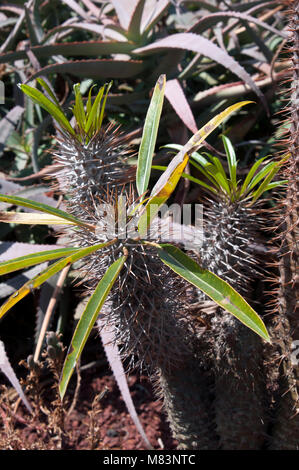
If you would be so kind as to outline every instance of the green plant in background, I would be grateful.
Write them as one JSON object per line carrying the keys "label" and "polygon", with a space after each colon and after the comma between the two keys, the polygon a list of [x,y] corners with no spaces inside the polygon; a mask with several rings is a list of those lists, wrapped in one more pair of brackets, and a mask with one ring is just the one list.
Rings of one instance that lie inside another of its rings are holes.
{"label": "green plant in background", "polygon": [[[210,303],[205,295],[199,291],[192,294],[189,307],[194,314],[200,317],[204,327],[198,328],[198,343],[194,353],[194,362],[189,368],[188,391],[184,394],[183,379],[184,371],[177,371],[176,377],[162,376],[161,382],[174,435],[188,448],[259,449],[271,438],[267,435],[272,404],[275,398],[267,394],[270,381],[267,375],[268,365],[264,358],[262,345],[253,335],[230,317],[220,308]],[[286,184],[286,180],[273,180],[289,156],[284,156],[279,162],[263,157],[257,160],[248,171],[247,176],[240,180],[238,174],[238,163],[235,151],[230,140],[225,136],[221,136],[227,160],[227,171],[219,158],[205,152],[201,154],[195,152],[190,155],[190,162],[199,176],[181,175],[202,187],[207,196],[205,200],[203,245],[199,251],[200,264],[227,281],[252,304],[259,306],[256,286],[266,274],[262,256],[269,252],[263,233],[267,226],[268,220],[266,207],[262,210],[263,201],[261,197],[265,192]],[[195,401],[198,408],[202,409],[203,419],[198,427],[195,408],[184,404]],[[178,150],[180,146],[172,144],[165,147]],[[155,166],[153,168],[163,170],[163,167]]]}
{"label": "green plant in background", "polygon": [[[89,1],[88,5],[58,0],[52,2],[31,0],[25,4],[3,5],[0,10],[2,20],[0,34],[3,40],[0,57],[0,63],[4,65],[2,79],[6,84],[7,98],[19,80],[23,83],[36,77],[54,75],[53,83],[61,101],[73,99],[73,77],[81,77],[102,82],[109,77],[115,80],[116,95],[110,94],[107,105],[110,111],[117,114],[119,119],[128,124],[141,127],[144,106],[150,90],[161,73],[166,73],[169,78],[166,84],[165,95],[180,118],[192,133],[197,131],[196,123],[185,96],[187,95],[192,108],[199,112],[201,121],[197,124],[200,128],[210,115],[232,104],[234,99],[252,91],[259,96],[262,104],[251,123],[258,121],[262,107],[267,108],[267,100],[262,91],[269,92],[269,86],[275,83],[276,75],[280,73],[280,64],[275,61],[277,50],[285,39],[283,7],[277,2],[238,3],[234,2],[205,2],[198,7],[187,1],[176,3],[165,0],[150,0],[108,1],[99,7],[98,2]],[[33,134],[33,168],[35,172],[45,164],[37,153],[43,130],[51,123],[50,118],[40,124]],[[177,121],[172,112],[162,118],[162,130],[174,131]],[[23,105],[22,99],[17,95],[17,103],[7,99],[3,110],[7,112],[16,105]],[[26,110],[31,105],[27,101]],[[41,114],[37,105],[36,112]]]}
{"label": "green plant in background", "polygon": [[[170,163],[146,199],[141,204],[139,198],[144,196],[148,188],[152,160],[165,87],[165,76],[161,76],[156,85],[145,123],[138,160],[136,185],[138,189],[136,196],[134,189],[118,186],[111,191],[107,190],[115,164],[105,144],[105,138],[109,140],[114,131],[109,127],[103,128],[101,118],[105,103],[104,87],[100,90],[93,103],[90,94],[84,110],[79,89],[75,84],[76,101],[73,110],[76,121],[74,128],[62,115],[62,110],[43,82],[39,82],[48,92],[49,98],[28,86],[20,85],[21,89],[52,114],[57,119],[60,126],[60,135],[55,153],[58,163],[83,180],[75,189],[65,175],[58,170],[57,178],[62,190],[68,197],[66,204],[67,212],[25,199],[12,196],[0,195],[0,201],[40,211],[44,214],[5,212],[1,214],[1,221],[13,221],[17,223],[67,225],[66,233],[73,246],[27,255],[0,264],[0,272],[4,274],[45,261],[59,259],[29,281],[5,302],[0,310],[1,317],[16,303],[55,274],[78,260],[84,261],[81,271],[91,292],[91,296],[76,328],[65,362],[60,384],[60,393],[63,398],[70,378],[91,330],[101,311],[105,329],[109,328],[123,356],[131,356],[134,363],[143,365],[165,377],[170,374],[171,378],[188,364],[189,370],[197,340],[193,335],[192,320],[179,295],[179,289],[194,286],[202,291],[217,304],[267,341],[269,337],[263,322],[252,308],[230,285],[208,269],[198,264],[177,246],[169,244],[162,234],[163,243],[159,242],[156,213],[161,206],[171,196],[191,154],[201,146],[205,138],[227,117],[248,102],[241,102],[233,105],[213,118],[191,138]],[[127,237],[108,235],[98,204],[103,203],[112,203],[117,210],[119,223],[123,212],[130,214],[124,228],[130,228]],[[97,187],[92,179],[89,187],[89,173],[92,169],[96,171]],[[128,204],[122,206],[118,196],[127,194]],[[77,146],[73,161],[69,160],[71,145]],[[178,245],[184,244],[184,235],[177,239]],[[97,151],[90,152],[89,144],[95,144]],[[172,233],[176,233],[177,226],[171,222]],[[113,157],[116,161],[119,156],[114,148]],[[148,239],[145,235],[150,229],[152,234]],[[184,436],[180,442],[185,445]],[[197,441],[196,446],[201,447],[201,443]]]}

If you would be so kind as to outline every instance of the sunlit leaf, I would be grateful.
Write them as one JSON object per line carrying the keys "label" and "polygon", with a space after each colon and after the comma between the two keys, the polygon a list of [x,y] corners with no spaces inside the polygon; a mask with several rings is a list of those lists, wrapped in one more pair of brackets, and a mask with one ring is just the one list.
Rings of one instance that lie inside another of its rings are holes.
{"label": "sunlit leaf", "polygon": [[64,365],[60,381],[59,387],[61,399],[63,399],[65,393],[76,363],[83,350],[84,346],[93,327],[100,311],[109,293],[121,270],[126,260],[126,256],[122,256],[109,267],[90,298],[86,307],[78,323],[71,342]]}
{"label": "sunlit leaf", "polygon": [[48,94],[52,99],[55,104],[59,107],[60,107],[59,103],[55,95],[51,89],[46,82],[46,81],[39,77],[38,79],[37,77],[37,82],[45,89]]}
{"label": "sunlit leaf", "polygon": [[160,259],[175,272],[182,277],[201,290],[209,297],[225,310],[232,314],[248,327],[268,342],[271,342],[266,328],[263,322],[258,315],[243,298],[240,294],[239,294],[226,282],[221,279],[217,276],[206,269],[201,268],[198,264],[178,248],[168,244],[162,244],[157,248]]}
{"label": "sunlit leaf", "polygon": [[166,79],[165,75],[161,75],[156,83],[150,104],[147,113],[143,129],[142,137],[139,149],[138,160],[136,175],[136,185],[139,196],[143,195],[147,189],[150,177],[150,172],[156,141],[160,119],[164,99],[164,95]]}
{"label": "sunlit leaf", "polygon": [[251,182],[252,179],[257,170],[265,159],[268,157],[266,156],[265,156],[256,161],[251,168],[248,173],[245,179],[241,188],[241,194],[243,194]]}
{"label": "sunlit leaf", "polygon": [[236,187],[237,181],[237,164],[236,155],[232,144],[230,140],[230,139],[223,135],[222,139],[227,157],[230,176],[232,182],[234,187]]}
{"label": "sunlit leaf", "polygon": [[31,280],[27,282],[4,303],[0,308],[0,318],[17,303],[27,295],[31,292],[31,290],[38,287],[42,284],[48,279],[55,274],[60,271],[66,266],[73,263],[78,260],[114,242],[113,241],[105,243],[99,244],[85,248],[81,248],[80,250],[73,254],[64,258],[53,264]]}
{"label": "sunlit leaf", "polygon": [[15,196],[11,196],[0,194],[0,201],[10,204],[26,207],[31,209],[36,210],[49,214],[53,215],[60,218],[77,225],[85,226],[89,226],[89,225],[68,213],[45,204],[41,203],[31,200]]}
{"label": "sunlit leaf", "polygon": [[[193,176],[183,172],[181,176],[182,177],[187,179],[190,181],[200,185],[204,187],[210,191],[216,194],[217,194],[217,190],[211,186],[197,178]],[[152,169],[161,170],[159,171],[164,171],[168,168],[166,166],[152,165]]]}
{"label": "sunlit leaf", "polygon": [[[169,165],[162,176],[164,176],[167,172],[167,176],[164,180],[164,186],[160,185],[160,190],[155,192],[153,190],[150,198],[145,207],[144,211],[140,217],[138,223],[138,230],[141,237],[145,236],[146,232],[152,221],[158,213],[160,207],[166,202],[173,192],[180,178],[187,163],[189,158],[186,153],[182,161],[174,167],[172,173],[169,174]],[[160,177],[159,181],[162,179]]]}
{"label": "sunlit leaf", "polygon": [[54,103],[47,98],[43,93],[36,89],[27,85],[23,84],[19,84],[19,88],[36,103],[46,110],[57,122],[63,129],[68,131],[71,135],[76,135],[74,130],[65,116],[62,110]]}
{"label": "sunlit leaf", "polygon": [[31,213],[9,212],[0,212],[0,222],[9,223],[36,225],[77,225],[77,223],[73,221],[73,222],[61,218],[54,215],[46,214]]}
{"label": "sunlit leaf", "polygon": [[80,250],[80,248],[75,248],[70,247],[64,248],[57,249],[38,252],[16,258],[0,263],[0,275],[6,274],[21,269],[41,263],[47,261],[55,259],[72,254]]}

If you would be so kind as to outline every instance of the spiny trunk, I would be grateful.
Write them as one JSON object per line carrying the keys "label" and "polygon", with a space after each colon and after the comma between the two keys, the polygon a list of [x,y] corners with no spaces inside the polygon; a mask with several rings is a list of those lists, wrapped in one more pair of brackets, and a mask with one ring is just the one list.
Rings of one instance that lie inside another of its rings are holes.
{"label": "spiny trunk", "polygon": [[275,414],[270,449],[299,449],[299,362],[299,353],[296,358],[292,356],[292,349],[299,348],[299,302],[298,263],[298,250],[299,238],[298,234],[299,208],[298,202],[299,180],[299,75],[299,1],[287,1],[289,9],[289,24],[290,36],[289,40],[292,62],[292,79],[290,91],[289,118],[290,126],[285,144],[285,150],[291,153],[285,171],[285,176],[288,180],[288,184],[285,199],[282,204],[282,229],[280,237],[281,246],[279,252],[280,257],[279,266],[280,276],[279,281],[278,304],[276,316],[279,327],[276,331],[276,342],[281,358],[279,370],[280,374],[279,385],[279,403]]}

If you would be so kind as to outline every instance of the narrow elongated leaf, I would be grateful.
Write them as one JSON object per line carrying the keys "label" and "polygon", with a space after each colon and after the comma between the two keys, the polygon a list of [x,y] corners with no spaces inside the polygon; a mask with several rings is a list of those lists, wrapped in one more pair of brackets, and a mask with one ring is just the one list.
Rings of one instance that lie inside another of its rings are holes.
{"label": "narrow elongated leaf", "polygon": [[24,404],[30,413],[32,412],[32,409],[28,401],[25,396],[21,386],[18,379],[17,378],[8,358],[5,349],[4,344],[0,339],[0,369],[5,375],[17,392],[21,398]]}
{"label": "narrow elongated leaf", "polygon": [[11,223],[35,225],[77,225],[76,222],[72,222],[68,220],[63,219],[54,215],[41,214],[35,213],[30,213],[8,212],[0,212],[0,222]]}
{"label": "narrow elongated leaf", "polygon": [[128,27],[128,38],[129,38],[134,41],[134,40],[138,41],[139,38],[141,33],[141,23],[144,7],[146,0],[138,0],[131,17],[129,26]]}
{"label": "narrow elongated leaf", "polygon": [[110,0],[113,5],[117,14],[119,21],[120,25],[126,30],[128,29],[130,22],[131,17],[133,13],[138,0]]}
{"label": "narrow elongated leaf", "polygon": [[37,275],[43,270],[47,267],[47,262],[34,266],[27,270],[8,279],[4,282],[0,283],[0,299],[7,297],[11,295],[19,289],[23,284]]}
{"label": "narrow elongated leaf", "polygon": [[77,3],[80,3],[74,0],[62,0],[62,2],[69,6],[73,11],[79,15],[79,17],[83,18],[88,21],[89,21],[90,18],[87,12]]}
{"label": "narrow elongated leaf", "polygon": [[102,123],[104,115],[105,108],[108,95],[108,93],[111,87],[113,82],[111,81],[108,85],[107,83],[107,88],[106,88],[103,100],[103,103],[101,107],[98,112],[96,127],[97,130],[101,128]]}
{"label": "narrow elongated leaf", "polygon": [[228,12],[219,12],[208,15],[204,15],[201,19],[190,28],[190,32],[191,31],[198,33],[202,33],[204,32],[218,22],[225,19],[230,20],[231,18],[235,18],[242,21],[255,24],[260,27],[271,32],[276,35],[281,37],[286,38],[287,36],[286,32],[278,30],[267,23],[260,20],[255,17],[245,13],[241,13],[233,11]]}
{"label": "narrow elongated leaf", "polygon": [[140,55],[153,54],[163,50],[176,49],[184,49],[199,53],[222,65],[236,75],[248,85],[260,98],[266,108],[268,107],[264,96],[251,77],[243,67],[232,57],[224,50],[205,37],[192,33],[178,33],[159,40],[154,43],[144,47],[136,49],[133,52]]}
{"label": "narrow elongated leaf", "polygon": [[253,194],[252,203],[254,203],[267,189],[270,183],[279,170],[280,169],[278,165],[276,165],[269,173],[267,176],[258,188]]}
{"label": "narrow elongated leaf", "polygon": [[63,112],[58,106],[47,98],[43,93],[36,89],[24,84],[20,84],[19,86],[22,91],[27,95],[36,103],[47,111],[57,122],[63,129],[67,130],[71,134],[76,136],[75,132],[68,121]]}
{"label": "narrow elongated leaf", "polygon": [[97,322],[97,326],[99,327],[103,345],[108,361],[122,396],[130,415],[136,427],[144,441],[148,449],[153,449],[147,437],[137,414],[132,398],[123,366],[118,347],[115,343],[112,327],[106,325],[102,322],[100,317]]}
{"label": "narrow elongated leaf", "polygon": [[101,102],[105,88],[105,86],[101,87],[94,101],[92,106],[87,120],[86,127],[85,129],[87,134],[92,128],[92,134],[95,129],[96,126],[97,116],[101,107]]}
{"label": "narrow elongated leaf", "polygon": [[83,226],[89,226],[85,222],[81,221],[75,217],[59,209],[31,200],[15,196],[11,196],[0,194],[0,201],[10,204],[22,206],[56,216],[72,223]]}
{"label": "narrow elongated leaf", "polygon": [[[138,230],[141,237],[145,236],[147,230],[151,222],[156,215],[160,208],[168,199],[174,190],[182,174],[191,154],[200,147],[209,134],[227,118],[230,114],[246,104],[251,103],[251,101],[244,101],[235,104],[229,107],[217,115],[213,118],[195,134],[191,138],[183,147],[170,163],[165,171],[158,180],[152,191],[148,202],[138,222]],[[218,171],[216,168],[215,177],[219,182]]]}
{"label": "narrow elongated leaf", "polygon": [[[57,55],[72,56],[72,57],[81,56],[88,57],[115,54],[129,54],[134,47],[130,42],[107,41],[81,41],[83,42],[58,43],[51,45],[50,44],[31,47],[29,50],[33,52],[37,59],[46,58]],[[25,60],[27,57],[27,50],[17,50],[17,51],[0,54],[0,63],[11,62],[17,60]],[[74,29],[75,25],[67,25],[65,29]],[[80,26],[84,29],[84,23]],[[60,29],[56,27],[54,31],[58,30]],[[90,25],[90,27],[95,26],[97,25]],[[102,31],[106,33],[106,29]]]}
{"label": "narrow elongated leaf", "polygon": [[177,114],[181,119],[186,126],[191,132],[196,133],[198,129],[191,109],[187,100],[184,93],[179,81],[176,79],[171,80],[167,80],[166,85],[165,91],[165,95],[168,100]]}
{"label": "narrow elongated leaf", "polygon": [[0,52],[2,53],[8,50],[13,48],[14,44],[22,29],[24,20],[25,18],[25,11],[23,10],[20,14],[18,20],[13,29],[2,44],[0,48]]}
{"label": "narrow elongated leaf", "polygon": [[237,183],[237,164],[236,155],[233,147],[231,142],[226,136],[222,136],[222,139],[227,157],[230,176],[232,182],[235,187]]}
{"label": "narrow elongated leaf", "polygon": [[226,310],[240,320],[244,324],[268,342],[271,342],[266,328],[263,322],[258,315],[242,297],[226,282],[221,279],[217,276],[206,269],[201,268],[197,263],[179,249],[169,244],[162,244],[157,248],[160,259],[176,273],[201,290],[221,307]]}
{"label": "narrow elongated leaf", "polygon": [[265,165],[265,167],[256,174],[251,181],[248,186],[248,190],[252,190],[264,177],[268,175],[268,174],[272,169],[276,167],[277,163],[275,162],[269,162],[269,163]]}
{"label": "narrow elongated leaf", "polygon": [[143,195],[147,189],[150,177],[150,173],[159,125],[163,104],[166,79],[165,75],[161,75],[156,83],[150,104],[147,112],[141,141],[139,149],[138,160],[136,175],[136,185],[139,196]]}
{"label": "narrow elongated leaf", "polygon": [[45,251],[49,251],[55,249],[64,248],[64,246],[51,245],[35,244],[15,242],[0,242],[0,262],[6,262],[22,256],[32,255],[32,254]]}
{"label": "narrow elongated leaf", "polygon": [[55,104],[59,107],[59,102],[56,97],[53,91],[50,87],[46,82],[46,81],[41,78],[37,78],[37,81],[46,91]]}
{"label": "narrow elongated leaf", "polygon": [[184,145],[180,151],[174,158],[169,165],[167,169],[157,182],[152,191],[153,196],[159,193],[165,185],[167,181],[177,166],[181,164],[184,161],[186,154],[189,156],[195,151],[199,149],[203,142],[208,136],[214,130],[228,117],[235,111],[247,104],[252,103],[251,101],[242,101],[231,106],[227,108],[222,112],[217,115],[213,118],[189,139],[189,141]]}
{"label": "narrow elongated leaf", "polygon": [[87,78],[100,79],[114,79],[129,78],[138,75],[145,70],[146,64],[140,60],[128,60],[106,59],[98,59],[94,60],[82,60],[65,62],[46,66],[37,71],[30,76],[27,81],[30,81],[39,76],[54,73],[69,73],[85,79]]}
{"label": "narrow elongated leaf", "polygon": [[[219,186],[216,180],[209,173],[210,169],[212,165],[203,155],[198,153],[199,152],[192,152],[190,156],[190,164],[200,171],[207,179],[211,181],[214,185]],[[163,148],[169,148],[174,149],[180,151],[183,147],[182,145],[178,144],[168,144],[162,147]],[[197,180],[201,182],[199,184],[203,185],[203,186],[207,187],[206,184],[201,184],[204,183],[200,180]],[[217,192],[214,188],[213,192],[217,193]],[[212,189],[209,185],[209,189],[211,189],[212,191]],[[199,164],[196,163],[198,162]]]}
{"label": "narrow elongated leaf", "polygon": [[37,45],[41,39],[38,34],[38,32],[34,24],[32,12],[30,10],[27,6],[26,4],[24,5],[25,11],[26,23],[30,41],[31,45]]}
{"label": "narrow elongated leaf", "polygon": [[[217,190],[206,183],[193,176],[183,172],[181,175],[182,178],[185,178],[204,187],[210,191],[216,194],[218,193]],[[160,171],[164,171],[168,168],[165,166],[154,165],[153,164],[152,169],[162,170]]]}
{"label": "narrow elongated leaf", "polygon": [[142,33],[146,36],[150,32],[166,11],[171,1],[165,0],[147,0],[144,9],[142,17],[141,28]]}
{"label": "narrow elongated leaf", "polygon": [[82,352],[82,351],[90,333],[97,319],[99,313],[126,260],[126,256],[122,256],[110,266],[97,286],[86,307],[78,323],[71,342],[64,365],[60,381],[59,388],[61,399],[63,399],[65,393],[70,379],[77,361]]}
{"label": "narrow elongated leaf", "polygon": [[74,85],[75,103],[73,110],[74,115],[75,115],[77,123],[79,126],[80,130],[85,129],[86,121],[86,116],[83,103],[82,96],[80,90],[80,85],[79,83]]}
{"label": "narrow elongated leaf", "polygon": [[255,162],[249,171],[243,183],[241,190],[241,194],[244,193],[247,188],[251,182],[253,177],[257,170],[265,159],[268,157],[266,155]]}
{"label": "narrow elongated leaf", "polygon": [[66,247],[68,248],[63,248],[57,249],[38,252],[23,256],[7,261],[0,263],[0,275],[8,274],[8,273],[44,262],[66,256],[80,251],[80,248]]}
{"label": "narrow elongated leaf", "polygon": [[144,237],[146,233],[148,228],[158,212],[160,207],[165,203],[173,192],[178,182],[189,159],[188,154],[185,154],[183,160],[176,165],[173,170],[169,175],[168,169],[164,172],[162,176],[163,176],[168,172],[168,177],[164,180],[165,184],[161,187],[159,191],[152,194],[148,202],[145,207],[144,211],[140,217],[138,223],[138,230],[141,237]]}
{"label": "narrow elongated leaf", "polygon": [[17,303],[27,295],[31,292],[31,290],[38,287],[42,284],[48,279],[55,274],[60,271],[66,266],[73,263],[78,260],[114,242],[112,241],[110,242],[104,243],[81,249],[75,253],[71,255],[66,257],[50,266],[37,276],[32,279],[26,283],[3,304],[0,308],[0,318]]}

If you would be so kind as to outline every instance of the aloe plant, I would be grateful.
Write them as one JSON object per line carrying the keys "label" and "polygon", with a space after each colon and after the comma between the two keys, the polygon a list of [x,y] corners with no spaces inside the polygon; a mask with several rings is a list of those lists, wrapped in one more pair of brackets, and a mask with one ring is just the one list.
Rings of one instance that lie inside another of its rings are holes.
{"label": "aloe plant", "polygon": [[[102,112],[99,104],[104,95],[104,87],[100,90],[93,104],[89,99],[84,109],[78,86],[75,86],[76,100],[74,109],[75,123],[74,128],[62,115],[62,110],[53,97],[47,97],[28,86],[20,85],[22,90],[54,115],[60,127],[60,136],[55,154],[62,169],[57,174],[58,180],[68,198],[65,211],[22,198],[0,195],[0,201],[37,210],[46,215],[49,223],[64,225],[71,244],[68,248],[29,255],[0,264],[3,274],[47,260],[59,259],[28,282],[4,303],[0,310],[1,317],[21,299],[56,273],[78,260],[84,261],[81,269],[92,294],[78,323],[66,357],[60,383],[60,392],[63,399],[70,378],[91,330],[102,310],[103,323],[110,328],[122,355],[130,355],[133,363],[143,365],[153,372],[172,374],[178,367],[183,368],[188,361],[196,339],[192,337],[190,326],[190,315],[184,310],[177,290],[191,285],[202,291],[218,305],[234,316],[266,341],[270,341],[265,325],[255,311],[226,281],[199,264],[181,249],[185,238],[181,236],[176,238],[178,246],[171,245],[162,231],[162,242],[157,238],[157,211],[170,197],[192,153],[202,145],[205,138],[229,115],[248,103],[241,102],[231,106],[213,118],[191,138],[171,162],[148,196],[140,203],[140,197],[147,196],[151,162],[165,85],[165,76],[161,76],[157,82],[150,107],[156,112],[148,112],[141,142],[136,175],[137,192],[118,185],[111,191],[104,187],[109,183],[119,156],[116,151],[111,154],[105,143],[105,139],[113,144],[113,128],[102,126]],[[122,232],[111,235],[105,228],[103,214],[96,205],[101,202],[118,204],[119,223],[124,212],[129,214],[124,226],[130,229],[124,238]],[[1,213],[1,219],[25,223],[46,223],[43,217],[38,221],[36,213],[19,214]],[[71,171],[86,182],[75,189],[73,181],[67,177]],[[89,145],[96,142],[100,150],[91,160]],[[89,186],[89,172],[94,168],[98,173],[96,186],[92,178]],[[119,197],[127,191],[128,202],[122,206]],[[73,162],[69,159],[71,144],[76,148]],[[172,233],[176,233],[177,227],[171,222]],[[152,229],[150,239],[145,235]],[[47,89],[44,83],[40,81],[41,86]]]}
{"label": "aloe plant", "polygon": [[[195,95],[192,104],[197,108],[205,98],[218,101],[223,90],[229,93],[225,98],[224,108],[229,105],[231,97],[237,90],[240,96],[252,91],[267,105],[262,89],[275,80],[271,65],[276,49],[287,36],[283,28],[284,24],[277,10],[279,2],[249,4],[226,2],[214,5],[206,2],[195,8],[184,1],[175,9],[173,3],[167,0],[108,1],[101,9],[93,0],[80,6],[73,2],[56,2],[51,6],[57,15],[49,15],[49,4],[34,0],[23,6],[3,6],[1,11],[13,25],[4,21],[2,34],[3,40],[0,57],[0,63],[11,64],[18,59],[18,72],[23,82],[42,76],[62,74],[99,80],[114,78],[118,81],[119,88],[115,96],[110,96],[108,104],[125,112],[142,114],[144,101],[149,91],[161,73],[166,73],[169,78],[166,85],[166,97],[185,124],[194,133],[194,123],[190,122],[184,94],[190,94],[192,89],[198,90],[198,82],[203,83],[203,90]],[[142,79],[137,90],[132,91],[131,82],[135,78]],[[30,35],[19,47],[15,47],[19,40],[23,38],[25,30]],[[33,67],[34,71],[29,77],[27,64]],[[8,75],[5,80],[14,80],[14,76]],[[235,76],[240,82],[231,83]],[[208,116],[212,109],[207,109]],[[190,78],[190,84],[185,80]]]}

